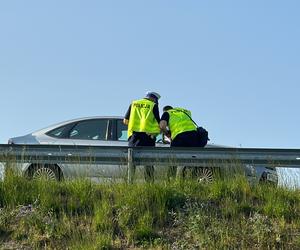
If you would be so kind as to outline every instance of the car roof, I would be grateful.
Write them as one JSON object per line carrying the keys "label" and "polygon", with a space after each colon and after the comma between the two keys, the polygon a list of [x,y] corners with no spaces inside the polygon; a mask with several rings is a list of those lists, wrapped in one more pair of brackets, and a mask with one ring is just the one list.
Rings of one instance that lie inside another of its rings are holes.
{"label": "car roof", "polygon": [[[36,131],[30,134],[35,135],[44,134],[56,128],[66,125],[70,123],[82,121],[86,120],[101,119],[106,119],[119,120],[123,120],[124,117],[120,116],[88,116],[90,117],[86,117],[76,118],[68,120],[58,123],[52,125]],[[216,148],[220,147],[225,148],[232,148],[229,146],[227,146],[215,144],[207,144],[206,148],[207,147],[212,148]]]}
{"label": "car roof", "polygon": [[42,134],[59,127],[66,125],[70,123],[82,121],[88,120],[99,119],[108,119],[119,120],[123,120],[124,117],[118,116],[92,116],[88,117],[85,117],[72,119],[68,120],[58,123],[54,124],[44,128],[37,130],[32,133],[32,135]]}

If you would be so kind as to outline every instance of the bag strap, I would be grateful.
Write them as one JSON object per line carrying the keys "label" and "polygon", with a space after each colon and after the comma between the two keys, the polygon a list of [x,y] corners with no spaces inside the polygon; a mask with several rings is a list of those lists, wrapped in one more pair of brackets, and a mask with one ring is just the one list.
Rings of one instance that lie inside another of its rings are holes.
{"label": "bag strap", "polygon": [[195,121],[193,120],[189,114],[182,110],[179,110],[182,112],[187,115],[194,124],[198,127],[199,127]]}
{"label": "bag strap", "polygon": [[[193,120],[189,114],[182,110],[179,110],[188,116],[191,120],[197,127],[198,129],[199,127],[195,121]],[[207,140],[210,141],[209,137],[207,137]],[[206,132],[206,133],[208,132],[204,129]],[[203,129],[202,126],[201,128]]]}

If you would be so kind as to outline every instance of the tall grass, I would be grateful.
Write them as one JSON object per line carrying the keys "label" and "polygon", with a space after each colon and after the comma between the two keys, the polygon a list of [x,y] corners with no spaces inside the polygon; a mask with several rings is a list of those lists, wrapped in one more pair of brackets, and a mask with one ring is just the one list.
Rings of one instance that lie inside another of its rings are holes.
{"label": "tall grass", "polygon": [[0,245],[5,249],[14,246],[18,248],[77,249],[113,249],[136,248],[173,249],[194,249],[198,248],[211,249],[282,249],[286,248],[295,249],[300,249],[300,191],[266,185],[251,186],[243,176],[228,177],[216,180],[213,184],[199,183],[193,180],[162,180],[158,183],[137,183],[129,185],[125,183],[96,184],[84,179],[64,182],[30,181],[22,177],[8,173],[4,181],[0,182]]}

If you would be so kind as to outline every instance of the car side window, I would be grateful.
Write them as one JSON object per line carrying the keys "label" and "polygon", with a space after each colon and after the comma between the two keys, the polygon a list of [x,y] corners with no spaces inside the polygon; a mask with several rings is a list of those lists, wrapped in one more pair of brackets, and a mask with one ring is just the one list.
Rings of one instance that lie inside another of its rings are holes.
{"label": "car side window", "polygon": [[47,133],[47,135],[51,136],[52,137],[61,138],[65,127],[62,127],[55,129]]}
{"label": "car side window", "polygon": [[127,134],[128,126],[123,124],[123,121],[121,120],[117,120],[117,140],[120,141],[127,141]]}
{"label": "car side window", "polygon": [[92,119],[94,120],[90,120],[79,122],[70,130],[69,134],[69,138],[72,139],[96,140],[107,140],[108,138],[108,124],[109,124],[107,119]]}
{"label": "car side window", "polygon": [[62,126],[52,130],[46,133],[49,136],[57,138],[65,138],[65,135],[68,130],[72,124],[69,124]]}

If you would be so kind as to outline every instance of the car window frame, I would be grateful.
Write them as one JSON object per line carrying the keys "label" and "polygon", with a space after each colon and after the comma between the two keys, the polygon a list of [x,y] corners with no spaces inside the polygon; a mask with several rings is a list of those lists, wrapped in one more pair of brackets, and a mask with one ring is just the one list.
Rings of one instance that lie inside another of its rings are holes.
{"label": "car window frame", "polygon": [[[63,139],[76,140],[81,140],[98,141],[111,141],[112,134],[111,129],[111,119],[107,118],[91,118],[93,119],[88,119],[82,120],[75,122],[71,128],[69,130],[67,134],[67,137]],[[106,120],[107,122],[106,129],[106,133],[105,140],[95,139],[97,140],[89,139],[82,139],[78,138],[74,139],[75,138],[70,138],[70,134],[71,132],[79,123],[84,122],[90,121],[94,121],[94,120],[98,121],[102,120]]]}
{"label": "car window frame", "polygon": [[126,142],[127,140],[128,139],[124,140],[118,140],[118,121],[121,121],[119,122],[123,123],[123,119],[120,118],[116,118],[115,120],[114,118],[112,130],[113,131],[113,135],[112,137],[114,141],[122,142]]}

